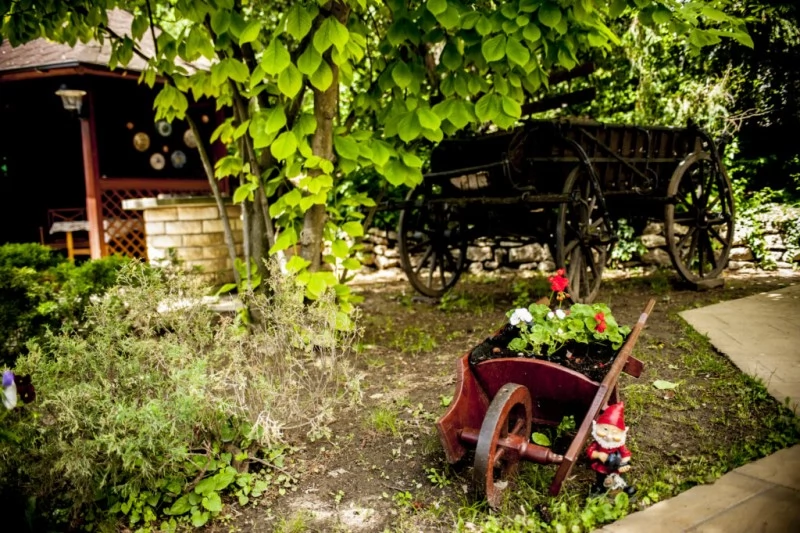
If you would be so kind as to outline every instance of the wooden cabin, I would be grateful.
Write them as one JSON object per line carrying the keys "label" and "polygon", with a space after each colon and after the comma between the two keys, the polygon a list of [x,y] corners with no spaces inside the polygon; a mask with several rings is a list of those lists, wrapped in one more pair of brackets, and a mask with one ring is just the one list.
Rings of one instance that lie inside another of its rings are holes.
{"label": "wooden cabin", "polygon": [[[0,178],[4,186],[5,208],[0,209],[0,242],[39,242],[67,250],[68,255],[85,255],[96,258],[115,253],[147,259],[142,211],[123,210],[121,203],[125,199],[171,195],[209,194],[208,184],[190,128],[184,121],[156,122],[152,103],[159,89],[137,83],[146,62],[136,56],[125,69],[109,70],[110,43],[92,42],[71,47],[40,39],[13,49],[7,41],[0,44]],[[219,120],[213,101],[191,104],[189,112],[200,129],[206,143]],[[109,11],[109,26],[120,34],[129,33],[132,15],[120,10]],[[80,110],[67,110],[62,97],[71,95],[80,102]],[[142,44],[144,53],[151,52],[153,44],[148,32]],[[212,156],[224,153],[224,146],[207,147]]]}

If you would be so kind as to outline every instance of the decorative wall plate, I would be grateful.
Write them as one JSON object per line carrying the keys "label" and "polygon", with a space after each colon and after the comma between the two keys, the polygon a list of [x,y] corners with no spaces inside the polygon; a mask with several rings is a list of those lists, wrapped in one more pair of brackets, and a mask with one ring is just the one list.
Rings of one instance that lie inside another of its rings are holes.
{"label": "decorative wall plate", "polygon": [[191,129],[187,129],[183,134],[183,138],[184,142],[188,148],[192,148],[193,149],[197,148],[197,143],[194,135]]}
{"label": "decorative wall plate", "polygon": [[146,133],[142,132],[137,132],[133,137],[133,143],[134,147],[137,151],[144,152],[149,148],[150,144],[150,138]]}
{"label": "decorative wall plate", "polygon": [[150,164],[152,168],[156,170],[160,170],[164,168],[165,164],[165,159],[163,155],[159,153],[153,153],[150,158]]}
{"label": "decorative wall plate", "polygon": [[164,137],[168,137],[172,132],[172,127],[170,123],[164,120],[160,120],[156,122],[156,129],[160,135]]}
{"label": "decorative wall plate", "polygon": [[186,163],[187,158],[184,152],[180,150],[176,150],[171,154],[170,159],[173,167],[177,169],[181,169]]}

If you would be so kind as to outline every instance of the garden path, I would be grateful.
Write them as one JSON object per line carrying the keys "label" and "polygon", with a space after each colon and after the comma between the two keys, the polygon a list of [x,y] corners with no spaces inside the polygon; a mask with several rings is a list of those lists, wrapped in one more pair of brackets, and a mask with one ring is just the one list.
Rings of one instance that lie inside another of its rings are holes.
{"label": "garden path", "polygon": [[[699,486],[600,529],[595,533],[616,533],[721,532],[729,533],[762,532],[800,532],[800,444],[731,471],[712,484]],[[684,312],[680,315],[700,333],[707,335],[714,346],[729,357],[741,370],[763,380],[771,394],[779,401],[787,401],[796,412],[800,399],[800,283],[785,288]]]}

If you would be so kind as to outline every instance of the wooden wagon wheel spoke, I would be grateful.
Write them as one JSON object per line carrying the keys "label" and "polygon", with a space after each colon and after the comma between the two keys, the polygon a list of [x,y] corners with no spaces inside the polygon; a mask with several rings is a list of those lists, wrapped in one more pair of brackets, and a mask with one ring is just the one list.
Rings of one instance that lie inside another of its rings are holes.
{"label": "wooden wagon wheel spoke", "polygon": [[[668,249],[676,270],[686,281],[695,282],[719,276],[727,262],[733,241],[734,223],[734,207],[731,187],[722,163],[707,152],[695,152],[686,158],[673,174],[666,193],[670,200],[665,206],[665,230]],[[676,228],[678,224],[688,227],[687,233],[676,238]]]}
{"label": "wooden wagon wheel spoke", "polygon": [[473,475],[477,486],[483,491],[490,506],[496,508],[501,503],[503,494],[508,488],[515,475],[519,465],[519,455],[515,453],[508,453],[504,447],[499,445],[499,440],[509,435],[509,427],[513,427],[510,433],[528,440],[531,433],[532,405],[530,393],[526,387],[512,383],[507,383],[495,394],[483,420],[477,442]]}
{"label": "wooden wagon wheel spoke", "polygon": [[[437,188],[428,186],[424,191],[416,190],[410,191],[406,198],[408,205],[401,210],[398,231],[398,238],[401,264],[411,285],[420,293],[432,297],[440,297],[458,281],[464,267],[468,242],[466,233],[459,229],[463,227],[462,213],[458,207],[446,202],[436,202]],[[454,255],[451,249],[459,251],[458,255]]]}

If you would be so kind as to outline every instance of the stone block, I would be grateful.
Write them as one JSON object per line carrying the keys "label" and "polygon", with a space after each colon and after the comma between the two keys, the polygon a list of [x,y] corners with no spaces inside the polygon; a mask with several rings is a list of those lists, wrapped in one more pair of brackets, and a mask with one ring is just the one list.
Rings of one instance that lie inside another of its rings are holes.
{"label": "stone block", "polygon": [[228,249],[226,245],[217,245],[213,246],[209,246],[203,247],[200,249],[204,252],[201,257],[207,259],[228,258]]}
{"label": "stone block", "polygon": [[777,251],[769,251],[768,253],[767,251],[767,256],[771,261],[776,263],[781,261],[782,260],[783,252]]}
{"label": "stone block", "polygon": [[368,266],[373,266],[375,263],[375,257],[372,253],[368,253],[360,256],[360,260],[363,265]]}
{"label": "stone block", "polygon": [[185,260],[189,260],[200,259],[204,258],[204,247],[183,247],[178,250],[178,254],[180,259]]}
{"label": "stone block", "polygon": [[539,262],[545,260],[545,256],[544,251],[541,245],[537,243],[529,244],[520,247],[509,249],[509,263],[522,263]]}
{"label": "stone block", "polygon": [[468,269],[469,273],[474,274],[480,273],[484,270],[483,265],[482,263],[478,262],[474,262],[469,265]]}
{"label": "stone block", "polygon": [[361,246],[362,246],[361,250],[364,252],[371,252],[375,249],[374,248],[375,245],[370,242],[363,242]]}
{"label": "stone block", "polygon": [[499,245],[504,248],[512,248],[519,247],[523,245],[521,242],[517,241],[507,241],[503,240],[505,241],[500,241]]}
{"label": "stone block", "polygon": [[556,269],[556,265],[554,261],[550,260],[546,260],[539,263],[537,269],[541,272],[554,272]]}
{"label": "stone block", "polygon": [[146,222],[165,221],[174,221],[178,219],[177,207],[171,208],[148,209],[144,210],[144,218]]}
{"label": "stone block", "polygon": [[792,269],[793,267],[792,263],[787,262],[783,261],[777,261],[776,263],[776,267],[780,269]]}
{"label": "stone block", "polygon": [[148,247],[147,252],[148,260],[153,264],[159,260],[166,259],[168,256],[166,248]]}
{"label": "stone block", "polygon": [[399,266],[399,260],[395,258],[387,258],[380,255],[375,255],[375,265],[381,270]]}
{"label": "stone block", "polygon": [[386,234],[387,239],[390,241],[396,241],[398,240],[398,236],[396,232],[394,231],[388,231]]}
{"label": "stone block", "polygon": [[800,250],[795,250],[793,251],[787,251],[783,256],[782,260],[786,262],[800,262]]}
{"label": "stone block", "polygon": [[494,258],[498,265],[502,265],[507,263],[508,254],[508,250],[504,248],[496,248],[494,251]]}
{"label": "stone block", "polygon": [[659,248],[655,248],[645,253],[641,258],[643,263],[667,267],[672,264],[671,259],[669,255],[665,250]]}
{"label": "stone block", "polygon": [[183,244],[187,246],[205,246],[225,244],[223,233],[210,233],[208,234],[184,235],[183,238]]}
{"label": "stone block", "polygon": [[525,263],[521,264],[518,266],[518,270],[523,271],[532,271],[537,270],[538,264],[539,263],[533,262],[529,263]]}
{"label": "stone block", "polygon": [[202,223],[202,229],[203,233],[207,233],[222,232],[224,231],[223,226],[223,222],[219,218],[215,220],[204,220]]}
{"label": "stone block", "polygon": [[487,261],[483,263],[483,269],[489,271],[495,270],[499,268],[500,266],[499,262],[496,260],[494,261]]}
{"label": "stone block", "polygon": [[730,252],[729,258],[733,261],[753,261],[754,257],[751,250],[747,247],[733,247]]}
{"label": "stone block", "polygon": [[782,236],[777,234],[772,235],[765,235],[764,238],[766,245],[769,250],[780,251],[785,251],[786,249]]}
{"label": "stone block", "polygon": [[491,248],[487,246],[480,247],[476,246],[469,246],[466,253],[466,257],[469,261],[476,262],[489,261],[493,260],[493,252]]}
{"label": "stone block", "polygon": [[215,206],[180,206],[178,209],[178,220],[203,220],[219,218],[219,209]]}
{"label": "stone block", "polygon": [[147,236],[147,242],[148,248],[176,248],[183,245],[183,237],[180,235],[158,235],[154,236]]}
{"label": "stone block", "polygon": [[165,231],[167,235],[184,235],[199,234],[203,232],[203,226],[201,221],[176,221],[174,222],[165,222]]}
{"label": "stone block", "polygon": [[657,234],[643,234],[640,238],[645,247],[649,249],[653,248],[657,248],[661,247],[666,246],[666,239],[664,236]]}
{"label": "stone block", "polygon": [[660,223],[654,222],[649,222],[645,227],[642,233],[644,235],[664,235],[664,224],[659,222]]}
{"label": "stone block", "polygon": [[384,257],[389,258],[399,258],[399,252],[397,248],[389,248],[384,251]]}
{"label": "stone block", "polygon": [[378,244],[379,245],[374,245],[373,250],[374,254],[377,256],[382,256],[385,254],[386,250],[386,246]]}
{"label": "stone block", "polygon": [[746,266],[750,264],[749,262],[745,261],[733,260],[729,260],[727,265],[727,269],[731,271],[734,271],[739,270]]}
{"label": "stone block", "polygon": [[229,268],[229,261],[224,259],[198,259],[196,260],[187,260],[184,265],[188,268],[200,268],[204,272],[209,273],[223,271]]}
{"label": "stone block", "polygon": [[682,236],[688,233],[689,229],[688,227],[680,224],[674,224],[673,227],[673,231],[674,235]]}
{"label": "stone block", "polygon": [[145,229],[146,235],[150,236],[155,235],[161,235],[165,233],[165,226],[164,222],[145,222]]}
{"label": "stone block", "polygon": [[[227,206],[226,209],[229,219],[241,219],[242,215],[241,207],[237,205],[233,206]],[[218,218],[218,209],[216,214],[214,218]]]}

